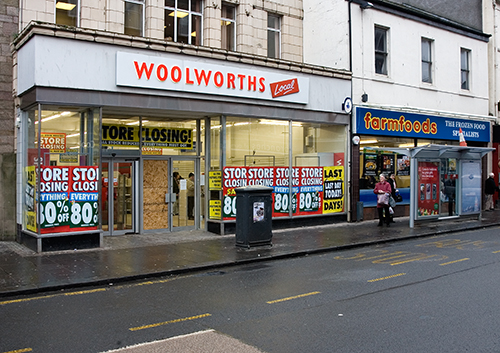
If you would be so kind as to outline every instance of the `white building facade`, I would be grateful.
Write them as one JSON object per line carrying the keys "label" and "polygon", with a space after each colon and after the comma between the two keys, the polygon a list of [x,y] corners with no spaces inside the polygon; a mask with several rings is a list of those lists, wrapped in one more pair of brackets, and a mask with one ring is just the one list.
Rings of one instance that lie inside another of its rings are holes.
{"label": "white building facade", "polygon": [[[410,169],[408,158],[394,149],[420,146],[429,144],[459,145],[460,127],[469,146],[486,147],[490,145],[492,126],[495,122],[489,98],[488,46],[490,35],[483,32],[483,13],[481,1],[435,3],[431,6],[424,1],[414,0],[405,4],[401,2],[349,0],[343,1],[321,2],[321,6],[316,6],[314,1],[304,1],[304,61],[320,65],[332,65],[352,71],[352,98],[354,106],[351,137],[355,137],[352,152],[352,203],[363,202],[365,219],[376,217],[375,206],[377,201],[371,189],[381,173],[394,175],[404,200],[395,210],[397,215],[409,215]],[[429,187],[430,201],[418,208],[419,216],[455,216],[462,213],[456,202],[455,185],[459,176],[458,158],[439,159],[437,155],[432,168],[435,180],[424,182],[424,188]],[[482,160],[483,175],[492,167],[491,158]],[[338,30],[338,24],[347,22],[349,31]],[[445,188],[445,184],[453,184],[453,188]],[[316,46],[319,37],[322,47]]]}

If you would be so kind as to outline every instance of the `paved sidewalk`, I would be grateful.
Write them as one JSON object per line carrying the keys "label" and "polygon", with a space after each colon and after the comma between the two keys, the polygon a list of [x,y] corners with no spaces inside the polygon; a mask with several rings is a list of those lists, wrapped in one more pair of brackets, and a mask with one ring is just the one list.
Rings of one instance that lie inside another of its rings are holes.
{"label": "paved sidewalk", "polygon": [[500,226],[500,210],[483,212],[482,218],[442,220],[417,224],[413,229],[409,229],[409,217],[399,218],[389,227],[377,227],[377,220],[273,231],[272,246],[255,247],[247,250],[235,247],[235,235],[222,236],[202,231],[181,232],[112,237],[104,237],[104,244],[102,248],[85,250],[36,253],[15,242],[0,242],[0,297],[10,296],[102,284],[122,282],[137,279],[177,274],[193,271],[214,269],[225,266],[317,253],[404,239]]}

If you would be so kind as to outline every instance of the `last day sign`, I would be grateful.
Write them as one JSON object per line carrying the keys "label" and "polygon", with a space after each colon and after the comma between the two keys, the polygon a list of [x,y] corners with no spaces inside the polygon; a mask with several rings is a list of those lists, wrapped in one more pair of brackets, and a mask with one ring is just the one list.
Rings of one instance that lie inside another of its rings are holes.
{"label": "last day sign", "polygon": [[324,187],[323,198],[323,214],[327,213],[331,213],[342,212],[344,209],[344,166],[337,166],[335,167],[324,167],[323,170]]}

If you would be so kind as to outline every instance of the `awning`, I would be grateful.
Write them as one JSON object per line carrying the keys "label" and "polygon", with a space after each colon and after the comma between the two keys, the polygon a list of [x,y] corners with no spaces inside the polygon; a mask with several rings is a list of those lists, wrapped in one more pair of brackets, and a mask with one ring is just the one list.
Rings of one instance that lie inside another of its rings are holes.
{"label": "awning", "polygon": [[494,148],[476,147],[463,146],[449,145],[436,145],[431,144],[412,148],[409,149],[411,158],[445,158],[468,159],[481,159],[485,155],[490,152],[495,150]]}
{"label": "awning", "polygon": [[481,158],[488,153],[495,150],[494,148],[461,146],[453,145],[439,145],[427,144],[429,145],[407,148],[368,148],[371,150],[388,151],[403,155],[406,155],[413,158],[431,159],[444,158],[467,159],[472,159],[476,160]]}

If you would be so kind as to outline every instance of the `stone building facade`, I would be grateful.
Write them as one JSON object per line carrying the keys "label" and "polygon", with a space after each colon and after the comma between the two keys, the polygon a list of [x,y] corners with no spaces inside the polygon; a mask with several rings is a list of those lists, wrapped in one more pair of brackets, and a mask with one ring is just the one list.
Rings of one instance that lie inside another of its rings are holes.
{"label": "stone building facade", "polygon": [[0,240],[13,240],[16,231],[15,208],[16,193],[15,184],[16,158],[14,149],[15,143],[15,109],[12,90],[13,68],[13,63],[10,44],[18,31],[19,0],[5,0],[0,3],[0,201]]}

